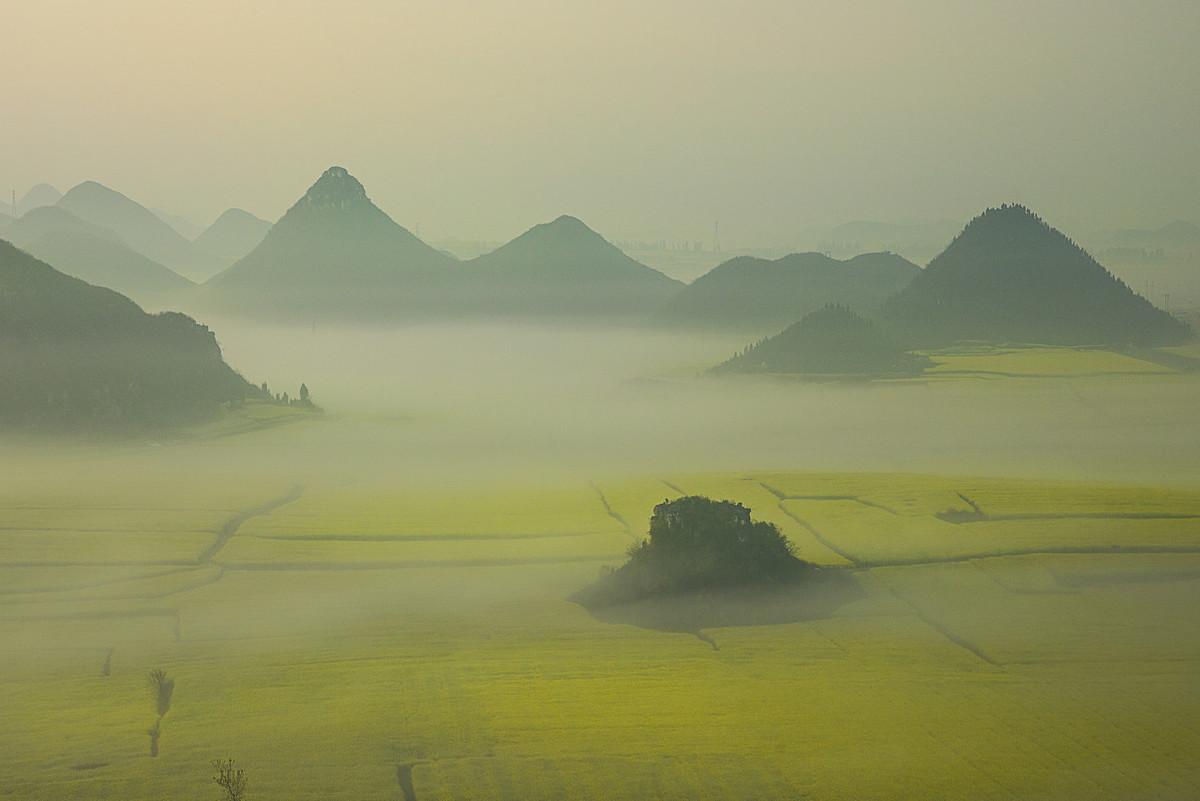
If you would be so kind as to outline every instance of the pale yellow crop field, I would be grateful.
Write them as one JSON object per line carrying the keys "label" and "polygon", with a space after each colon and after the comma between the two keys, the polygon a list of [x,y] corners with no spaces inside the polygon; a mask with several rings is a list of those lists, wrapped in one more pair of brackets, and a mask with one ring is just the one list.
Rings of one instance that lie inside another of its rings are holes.
{"label": "pale yellow crop field", "polygon": [[[213,797],[208,761],[231,755],[249,772],[251,799],[405,798],[400,775],[409,775],[416,799],[863,799],[914,798],[1193,799],[1200,769],[1200,490],[950,476],[781,472],[609,477],[525,485],[478,482],[422,487],[404,479],[297,483],[275,475],[256,483],[215,470],[190,485],[160,471],[158,456],[130,454],[110,484],[64,485],[57,495],[20,479],[0,490],[0,799],[200,799]],[[799,555],[851,578],[856,595],[826,617],[778,625],[715,628],[696,635],[602,623],[567,599],[642,535],[654,504],[689,492],[742,501],[788,534]],[[177,681],[154,759],[146,732],[156,718],[144,675],[159,666]],[[951,523],[938,513],[971,511],[967,499],[979,506],[980,518]]]}

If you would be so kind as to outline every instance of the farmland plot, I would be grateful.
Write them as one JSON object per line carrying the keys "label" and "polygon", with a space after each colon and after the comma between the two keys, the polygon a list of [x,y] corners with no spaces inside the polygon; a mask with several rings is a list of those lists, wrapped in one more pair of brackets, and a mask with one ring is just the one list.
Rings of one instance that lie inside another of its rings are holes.
{"label": "farmland plot", "polygon": [[[607,478],[542,486],[419,487],[405,480],[299,486],[286,477],[190,488],[167,504],[121,496],[128,517],[39,515],[30,507],[100,508],[96,498],[5,496],[0,614],[0,709],[4,709],[0,799],[78,798],[206,798],[210,759],[232,755],[248,770],[256,799],[399,798],[407,781],[418,799],[907,798],[1191,799],[1200,780],[1200,691],[1195,678],[1200,657],[1200,494],[1187,490],[928,476],[776,472]],[[860,592],[824,618],[777,625],[668,632],[600,622],[567,599],[641,536],[654,504],[690,492],[738,500],[781,527],[802,557],[850,576]],[[145,674],[160,666],[177,684],[153,759],[146,731],[155,719]],[[109,538],[115,554],[147,546],[154,557],[115,565],[108,552],[87,546]]]}

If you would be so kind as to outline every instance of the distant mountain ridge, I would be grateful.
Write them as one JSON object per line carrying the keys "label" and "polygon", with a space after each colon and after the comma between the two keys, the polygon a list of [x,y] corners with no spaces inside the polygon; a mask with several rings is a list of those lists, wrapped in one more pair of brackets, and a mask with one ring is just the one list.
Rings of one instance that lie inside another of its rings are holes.
{"label": "distant mountain ridge", "polygon": [[62,193],[54,187],[45,183],[39,183],[28,190],[17,202],[16,207],[13,211],[13,216],[20,217],[37,208],[55,205],[62,198]]}
{"label": "distant mountain ridge", "polygon": [[130,248],[114,232],[84,221],[59,206],[47,206],[34,209],[12,224],[5,233],[5,238],[64,273],[96,285],[106,287],[140,300],[153,299],[191,287],[191,282]]}
{"label": "distant mountain ridge", "polygon": [[69,190],[56,204],[83,220],[113,231],[130,247],[152,260],[168,267],[191,280],[204,280],[218,267],[213,258],[196,251],[187,240],[150,210],[119,192],[92,181],[86,181]]}
{"label": "distant mountain ridge", "polygon": [[899,334],[920,346],[939,346],[963,340],[1079,345],[1151,345],[1183,342],[1192,336],[1188,326],[1152,305],[1111,274],[1080,247],[1021,205],[1008,205],[990,209],[974,219],[925,270],[881,309],[881,318]]}
{"label": "distant mountain ridge", "polygon": [[924,263],[938,254],[944,246],[962,227],[962,223],[948,220],[901,223],[864,220],[857,220],[825,228],[817,229],[810,234],[817,246],[813,249],[836,256],[841,253],[858,254],[870,252],[896,252],[917,263]]}
{"label": "distant mountain ridge", "polygon": [[95,428],[137,428],[188,422],[215,413],[221,403],[256,396],[258,391],[224,363],[213,333],[190,318],[174,312],[149,315],[122,294],[67,276],[5,241],[0,241],[0,375],[0,421],[26,429]]}
{"label": "distant mountain ridge", "polygon": [[194,241],[199,234],[203,232],[203,227],[182,216],[161,208],[151,208],[152,213],[168,225],[188,241]]}
{"label": "distant mountain ridge", "polygon": [[497,250],[465,263],[428,245],[394,221],[370,200],[363,185],[342,167],[330,167],[267,233],[260,245],[204,286],[208,302],[223,308],[302,317],[328,315],[372,317],[611,314],[617,316],[644,313],[683,287],[678,282],[632,259],[576,218],[564,216],[533,228]]}
{"label": "distant mountain ridge", "polygon": [[262,242],[272,224],[238,208],[231,208],[226,210],[206,229],[195,238],[193,245],[198,249],[230,264],[235,262],[248,254]]}
{"label": "distant mountain ridge", "polygon": [[843,261],[818,253],[797,253],[773,260],[750,257],[738,257],[723,263],[696,280],[663,307],[655,319],[667,325],[703,328],[726,328],[766,332],[775,331],[828,304],[840,304],[863,313],[871,313],[890,296],[904,287],[922,271],[918,266],[893,253],[864,254]]}
{"label": "distant mountain ridge", "polygon": [[482,307],[498,312],[549,314],[591,313],[619,315],[649,312],[683,289],[683,284],[633,259],[575,217],[563,215],[550,222],[535,226],[498,249],[475,258],[466,264],[465,278],[472,290],[486,300]]}

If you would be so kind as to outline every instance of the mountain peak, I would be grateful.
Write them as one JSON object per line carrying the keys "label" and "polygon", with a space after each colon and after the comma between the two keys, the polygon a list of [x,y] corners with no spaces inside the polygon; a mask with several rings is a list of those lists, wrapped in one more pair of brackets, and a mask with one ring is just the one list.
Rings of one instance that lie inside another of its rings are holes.
{"label": "mountain peak", "polygon": [[270,223],[238,208],[228,208],[214,222],[195,239],[194,243],[197,248],[218,257],[231,264],[249,253],[262,242],[271,227]]}
{"label": "mountain peak", "polygon": [[[395,302],[415,303],[410,296],[441,283],[455,259],[432,248],[397,223],[371,201],[362,184],[341,166],[328,168],[297,202],[273,225],[244,214],[229,212],[213,224],[225,230],[248,228],[245,240],[258,239],[237,261],[210,282],[224,295],[220,302],[237,306],[257,302],[255,295],[285,291],[291,296],[284,302],[272,301],[280,311],[291,312],[295,309],[341,311],[357,308],[388,309],[388,313],[395,311]],[[379,297],[363,299],[368,287]]]}
{"label": "mountain peak", "polygon": [[955,240],[900,292],[891,298],[882,310],[883,317],[916,345],[939,346],[965,340],[1096,346],[1173,344],[1188,339],[1187,326],[1152,305],[1105,269],[1073,241],[1024,206],[1006,205],[987,210],[969,223]]}
{"label": "mountain peak", "polygon": [[93,180],[87,180],[78,184],[68,191],[64,197],[70,197],[82,195],[86,196],[115,195],[121,194],[103,184]]}
{"label": "mountain peak", "polygon": [[969,222],[946,249],[969,248],[1038,248],[1066,246],[1073,249],[1079,248],[1076,244],[1027,207],[1019,204],[1004,204],[997,207],[988,208]]}
{"label": "mountain peak", "polygon": [[230,207],[225,210],[219,215],[210,228],[219,223],[224,224],[228,224],[235,223],[239,224],[246,223],[252,223],[269,227],[270,223],[243,209],[235,207]]}
{"label": "mountain peak", "polygon": [[330,207],[342,208],[368,200],[364,186],[344,168],[339,166],[332,166],[324,172],[305,194],[305,200],[311,205],[319,207]]}
{"label": "mountain peak", "polygon": [[602,246],[616,250],[607,240],[577,217],[569,215],[561,215],[552,221],[534,226],[516,241],[552,242],[566,245],[577,246],[586,242],[590,246]]}
{"label": "mountain peak", "polygon": [[978,216],[981,218],[998,217],[1002,216],[1010,218],[1027,218],[1041,222],[1041,217],[1035,213],[1028,207],[1019,203],[1004,203],[997,207],[989,207]]}
{"label": "mountain peak", "polygon": [[974,219],[966,227],[967,231],[973,228],[999,226],[1024,226],[1050,230],[1050,226],[1038,215],[1026,206],[1019,204],[1002,204],[1001,206],[988,208]]}
{"label": "mountain peak", "polygon": [[28,190],[17,203],[13,213],[19,216],[37,208],[52,206],[60,200],[63,195],[54,187],[45,183],[39,183]]}
{"label": "mountain peak", "polygon": [[588,226],[575,216],[564,214],[553,220],[550,225],[562,228],[584,229],[591,230]]}

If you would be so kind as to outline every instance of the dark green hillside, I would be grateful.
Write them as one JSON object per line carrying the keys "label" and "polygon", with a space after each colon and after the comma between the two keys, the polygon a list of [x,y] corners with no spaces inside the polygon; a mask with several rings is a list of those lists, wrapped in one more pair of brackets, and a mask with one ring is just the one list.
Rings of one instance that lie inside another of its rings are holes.
{"label": "dark green hillside", "polygon": [[255,396],[258,392],[224,363],[213,332],[186,316],[171,312],[150,316],[125,296],[63,274],[10,244],[0,240],[0,374],[6,378],[0,386],[0,419],[6,427],[59,429],[136,428],[186,422],[214,413],[221,403]]}
{"label": "dark green hillside", "polygon": [[713,373],[781,373],[887,375],[918,373],[927,363],[926,359],[906,352],[896,345],[872,323],[844,307],[829,305],[806,316],[777,335],[756,343],[728,361],[712,369]]}
{"label": "dark green hillside", "polygon": [[468,263],[466,281],[461,291],[466,305],[485,312],[549,315],[582,312],[620,316],[651,311],[684,288],[681,283],[631,258],[575,217],[561,216],[554,221],[536,226],[505,245]]}
{"label": "dark green hillside", "polygon": [[1135,293],[1068,238],[1022,206],[1011,205],[988,210],[967,225],[961,234],[906,288],[885,304],[880,315],[899,335],[919,346],[937,346],[963,340],[1081,345],[1151,345],[1177,343],[1191,338],[1189,328]]}
{"label": "dark green hillside", "polygon": [[896,254],[887,253],[864,254],[842,262],[819,253],[800,253],[773,260],[750,257],[739,257],[725,262],[695,281],[667,304],[657,316],[663,324],[701,328],[727,328],[759,332],[776,331],[808,313],[831,303],[844,305],[864,313],[872,312],[887,298],[904,287],[920,272],[920,268]]}

